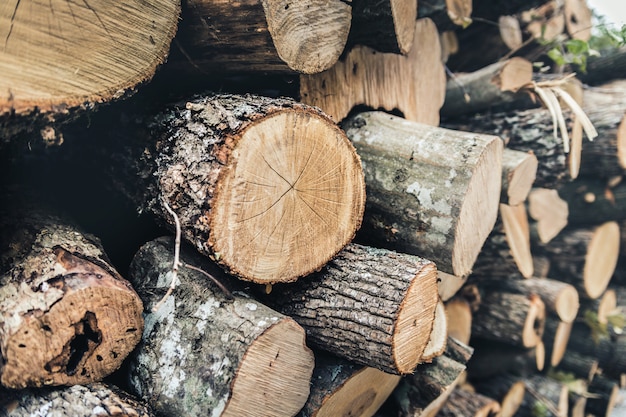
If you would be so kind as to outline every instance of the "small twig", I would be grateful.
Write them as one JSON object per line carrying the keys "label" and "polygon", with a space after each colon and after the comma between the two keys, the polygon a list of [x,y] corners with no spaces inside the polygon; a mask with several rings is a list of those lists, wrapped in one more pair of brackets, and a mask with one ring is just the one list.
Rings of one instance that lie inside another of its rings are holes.
{"label": "small twig", "polygon": [[232,300],[234,298],[231,292],[216,278],[212,275],[205,271],[200,268],[194,266],[183,262],[181,262],[180,265],[193,270],[201,273],[207,277],[220,288],[227,298]]}
{"label": "small twig", "polygon": [[163,204],[165,208],[168,212],[173,218],[175,223],[176,233],[175,240],[174,257],[172,269],[172,278],[171,283],[166,293],[158,303],[153,307],[152,311],[157,312],[161,306],[172,293],[174,290],[178,281],[177,274],[179,266],[181,263],[179,258],[180,254],[181,236],[181,228],[179,219],[175,212],[171,208],[164,197],[163,199]]}

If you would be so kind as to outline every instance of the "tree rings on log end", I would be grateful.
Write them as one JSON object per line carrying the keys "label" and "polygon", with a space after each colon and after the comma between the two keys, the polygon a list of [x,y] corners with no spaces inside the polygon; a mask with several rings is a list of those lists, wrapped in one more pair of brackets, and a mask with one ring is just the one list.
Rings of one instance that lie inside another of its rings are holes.
{"label": "tree rings on log end", "polygon": [[[143,303],[126,282],[113,277],[105,270],[90,262],[58,248],[59,270],[66,269],[64,274],[46,281],[35,292],[24,284],[15,289],[16,296],[25,299],[29,297],[59,297],[47,311],[33,310],[21,317],[22,323],[17,330],[2,342],[3,365],[0,369],[2,385],[16,389],[32,386],[85,384],[104,378],[119,368],[123,361],[138,343],[142,333],[143,321]],[[14,320],[7,320],[7,327]]]}
{"label": "tree rings on log end", "polygon": [[595,231],[588,246],[583,273],[583,281],[587,296],[593,299],[600,297],[607,287],[616,267],[620,249],[620,232],[618,223],[611,221],[600,225]]}
{"label": "tree rings on log end", "polygon": [[291,282],[318,269],[349,243],[360,226],[365,204],[365,186],[359,158],[343,132],[326,118],[306,109],[292,108],[279,111],[254,121],[240,133],[226,166],[221,170],[211,209],[209,245],[218,261],[228,267],[231,273],[258,283]]}
{"label": "tree rings on log end", "polygon": [[[272,326],[254,341],[247,350],[243,361],[232,384],[232,392],[227,406],[222,415],[236,417],[250,414],[250,410],[257,410],[258,415],[295,415],[304,405],[309,394],[311,377],[314,367],[314,356],[305,343],[305,332],[296,322],[289,318],[285,318]],[[280,396],[280,401],[274,396],[268,396],[268,392]]]}

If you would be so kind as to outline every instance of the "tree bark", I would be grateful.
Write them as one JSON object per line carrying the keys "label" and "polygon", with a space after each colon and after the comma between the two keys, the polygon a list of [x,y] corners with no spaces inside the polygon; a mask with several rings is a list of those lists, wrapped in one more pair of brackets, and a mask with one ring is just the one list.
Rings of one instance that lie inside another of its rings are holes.
{"label": "tree bark", "polygon": [[[493,107],[498,107],[513,100],[520,88],[531,82],[533,78],[532,63],[522,58],[513,58],[509,60],[494,63],[471,73],[459,74],[447,81],[446,88],[445,102],[441,110],[442,117],[451,118],[463,114],[470,114],[486,110]],[[528,94],[523,91],[518,94]]]}
{"label": "tree bark", "polygon": [[[4,45],[0,52],[0,71],[3,75],[0,80],[0,120],[14,114],[29,118],[10,120],[13,126],[19,125],[28,130],[33,116],[39,113],[50,115],[44,121],[52,122],[67,116],[71,112],[92,109],[95,105],[128,96],[142,83],[151,79],[159,65],[165,61],[172,38],[176,32],[180,9],[179,1],[164,0],[147,3],[134,0],[123,2],[74,3],[52,0],[44,5],[29,1],[9,1],[0,13],[0,36]],[[0,134],[6,140],[11,138]]]}
{"label": "tree bark", "polygon": [[535,181],[538,164],[537,158],[530,152],[521,152],[505,148],[503,154],[502,192],[500,202],[512,206],[516,206],[522,204],[527,198]]}
{"label": "tree bark", "polygon": [[483,380],[488,382],[502,374],[508,373],[520,377],[525,377],[537,373],[545,359],[545,353],[540,344],[533,348],[526,348],[514,346],[507,342],[497,342],[492,340],[474,337],[470,343],[475,349],[474,354],[468,363],[468,378],[473,381]]}
{"label": "tree bark", "polygon": [[38,416],[59,417],[67,416],[82,417],[150,417],[154,416],[150,407],[112,385],[97,383],[86,385],[76,385],[60,388],[50,388],[28,389],[13,391],[3,391],[0,387],[0,415],[15,417],[27,417]]}
{"label": "tree bark", "polygon": [[500,411],[500,405],[496,400],[477,393],[473,393],[460,388],[455,388],[437,416],[444,417],[492,417],[497,415]]}
{"label": "tree bark", "polygon": [[490,290],[484,293],[480,307],[474,315],[472,323],[472,332],[473,336],[527,348],[534,347],[540,342],[544,331],[545,315],[545,305],[538,296],[527,297],[523,295],[499,291]]}
{"label": "tree bark", "polygon": [[441,53],[437,29],[431,19],[417,19],[413,46],[407,56],[390,53],[381,53],[364,46],[358,46],[350,50],[345,57],[327,71],[313,75],[304,75],[300,77],[300,98],[302,102],[319,107],[338,122],[344,119],[355,106],[365,106],[372,109],[384,109],[388,111],[399,111],[406,119],[436,126],[439,122],[439,111],[444,101],[445,89],[445,70],[441,61]]}
{"label": "tree bark", "polygon": [[553,315],[550,314],[546,316],[543,340],[549,362],[552,367],[557,367],[564,357],[568,352],[567,347],[571,338],[571,334],[574,323],[572,322],[565,322]]}
{"label": "tree bark", "polygon": [[578,290],[580,298],[589,298],[594,299],[600,297],[607,287],[615,269],[619,255],[620,238],[619,233],[619,225],[615,222],[607,222],[599,226],[592,228],[566,229],[548,244],[537,247],[537,251],[549,256],[551,265],[550,272],[551,277],[571,284]]}
{"label": "tree bark", "polygon": [[591,394],[587,400],[585,412],[600,417],[608,417],[612,415],[613,409],[618,401],[620,396],[619,391],[619,387],[616,381],[604,377],[596,374],[589,384],[588,389],[589,394]]}
{"label": "tree bark", "polygon": [[568,350],[567,353],[558,364],[557,370],[574,375],[578,379],[582,379],[587,382],[590,382],[599,370],[599,365],[597,359],[589,356],[583,355],[575,351]]}
{"label": "tree bark", "polygon": [[371,417],[391,394],[401,380],[400,376],[386,373],[374,368],[356,364],[338,357],[318,352],[316,356],[316,363],[311,384],[311,392],[305,405],[297,416],[302,417],[364,416],[362,417]]}
{"label": "tree bark", "polygon": [[476,381],[473,385],[479,393],[498,401],[501,407],[499,416],[503,417],[513,417],[518,410],[523,400],[526,391],[526,387],[522,377],[504,372],[491,378]]}
{"label": "tree bark", "polygon": [[168,63],[168,67],[186,70],[194,68],[211,73],[291,73],[296,72],[310,74],[321,72],[333,66],[346,46],[351,23],[352,9],[345,1],[333,0],[324,2],[306,1],[290,2],[283,0],[249,0],[235,3],[206,0],[191,0],[186,2],[182,14],[184,23],[177,37],[179,48],[185,52],[177,56],[174,62]]}
{"label": "tree bark", "polygon": [[158,414],[179,415],[263,416],[272,415],[293,416],[300,410],[308,397],[310,380],[314,365],[313,353],[305,346],[305,332],[296,322],[252,299],[242,292],[237,292],[230,297],[216,286],[209,283],[205,275],[185,265],[190,265],[222,279],[217,268],[189,248],[183,247],[180,256],[184,265],[177,271],[178,285],[173,293],[154,311],[173,278],[174,242],[172,238],[159,238],[144,245],[137,253],[131,264],[130,275],[148,310],[143,338],[130,363],[130,385],[137,395],[152,405]]}
{"label": "tree bark", "polygon": [[468,275],[482,245],[495,223],[501,187],[501,142],[495,137],[456,132],[422,125],[380,112],[367,112],[353,117],[343,124],[348,136],[355,146],[363,162],[367,192],[367,206],[363,227],[358,237],[374,244],[389,247],[402,252],[418,254],[434,261],[442,272],[461,277]]}
{"label": "tree bark", "polygon": [[620,180],[618,184],[613,184],[609,181],[596,178],[578,178],[576,181],[566,184],[558,190],[558,194],[561,199],[566,202],[569,214],[566,220],[572,225],[598,225],[608,221],[622,221],[626,220],[626,181]]}
{"label": "tree bark", "polygon": [[[343,132],[319,110],[285,99],[271,99],[258,96],[213,95],[175,106],[151,119],[152,132],[136,132],[137,141],[124,138],[129,147],[116,155],[118,169],[125,169],[126,173],[116,173],[116,180],[122,188],[136,187],[129,193],[141,208],[153,213],[173,228],[176,222],[165,206],[166,202],[180,219],[183,237],[230,272],[241,279],[258,283],[289,282],[320,268],[350,241],[359,227],[364,209],[365,187],[359,157]],[[140,178],[134,184],[130,178]]]}
{"label": "tree bark", "polygon": [[317,347],[357,363],[395,374],[410,374],[420,361],[432,332],[438,298],[435,266],[432,262],[410,255],[354,244],[350,244],[319,272],[313,274],[304,282],[274,287],[268,297],[268,303],[295,320],[306,329],[309,343]]}
{"label": "tree bark", "polygon": [[381,52],[387,52],[407,55],[412,49],[416,27],[415,22],[417,18],[417,2],[410,0],[387,0],[382,2],[374,0],[359,0],[353,2],[352,19],[347,50],[357,45],[364,45]]}
{"label": "tree bark", "polygon": [[93,236],[84,234],[77,226],[46,211],[37,211],[21,206],[11,213],[4,206],[0,224],[0,240],[7,244],[2,253],[0,280],[0,384],[16,389],[32,386],[81,384],[100,380],[117,370],[139,341],[143,324],[141,301],[128,282],[121,277],[110,264],[98,239]]}
{"label": "tree bark", "polygon": [[577,77],[583,82],[590,85],[597,85],[604,84],[608,81],[621,78],[620,74],[623,74],[626,69],[626,46],[608,51],[603,51],[600,57],[589,57],[587,64],[587,72],[577,71]]}
{"label": "tree bark", "polygon": [[529,417],[538,415],[543,415],[553,417],[566,417],[568,410],[568,390],[565,385],[545,376],[537,374],[524,380],[526,387],[526,395],[518,411],[518,416]]}
{"label": "tree bark", "polygon": [[436,25],[440,32],[457,29],[459,27],[464,28],[471,24],[472,5],[472,1],[466,0],[430,0],[426,1],[418,2],[418,18],[430,18]]}

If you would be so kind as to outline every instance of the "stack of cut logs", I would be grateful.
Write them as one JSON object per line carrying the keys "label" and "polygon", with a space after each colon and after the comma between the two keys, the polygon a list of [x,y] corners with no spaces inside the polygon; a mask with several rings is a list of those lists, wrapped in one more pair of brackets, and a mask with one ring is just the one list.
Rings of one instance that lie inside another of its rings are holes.
{"label": "stack of cut logs", "polygon": [[489,1],[485,0],[297,0],[194,0],[49,2],[11,1],[0,10],[0,193],[0,416],[447,416],[610,416],[626,383],[626,181],[626,90],[624,49],[608,50],[588,62],[586,73],[548,63],[547,49],[568,39],[590,40],[591,13],[584,0]]}

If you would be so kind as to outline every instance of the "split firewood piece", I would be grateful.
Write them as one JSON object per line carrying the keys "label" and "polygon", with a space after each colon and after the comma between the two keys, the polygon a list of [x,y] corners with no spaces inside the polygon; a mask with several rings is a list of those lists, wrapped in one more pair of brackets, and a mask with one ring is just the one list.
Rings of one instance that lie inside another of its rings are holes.
{"label": "split firewood piece", "polygon": [[472,4],[471,0],[430,0],[428,1],[418,2],[418,18],[430,18],[436,25],[440,32],[457,29],[458,27],[464,28],[471,24]]}
{"label": "split firewood piece", "polygon": [[[557,190],[537,187],[531,190],[528,196],[528,214],[533,221],[531,227],[531,236],[535,242],[538,240],[540,244],[546,244],[559,234],[567,225],[570,216],[568,203],[560,197]],[[549,265],[549,258],[545,256],[544,257]]]}
{"label": "split firewood piece", "polygon": [[128,152],[125,160],[128,167],[139,167],[129,174],[146,182],[136,183],[133,197],[142,210],[149,210],[173,227],[176,221],[166,208],[166,203],[178,216],[184,238],[240,279],[264,284],[293,281],[318,269],[327,262],[351,240],[361,223],[364,208],[365,186],[359,157],[341,129],[317,109],[285,99],[271,99],[258,96],[214,95],[175,106],[152,119],[151,141],[136,144],[133,155]]}
{"label": "split firewood piece", "polygon": [[465,285],[467,281],[467,277],[453,275],[442,271],[438,269],[438,282],[439,296],[444,302],[450,299]]}
{"label": "split firewood piece", "polygon": [[601,375],[596,374],[588,385],[587,392],[589,393],[585,409],[585,413],[600,417],[607,417],[611,416],[614,408],[620,397],[619,387],[616,381]]}
{"label": "split firewood piece", "polygon": [[626,182],[622,176],[607,181],[607,180],[595,178],[580,178],[559,188],[558,193],[560,197],[566,202],[569,212],[567,220],[571,225],[580,225],[599,224],[609,221],[622,221],[626,220]]}
{"label": "split firewood piece", "polygon": [[471,338],[472,310],[468,301],[460,296],[456,296],[444,303],[448,325],[448,335],[462,342],[468,344]]}
{"label": "split firewood piece", "polygon": [[492,398],[476,393],[465,390],[457,387],[452,392],[439,413],[438,417],[496,417],[500,411],[500,404]]}
{"label": "split firewood piece", "polygon": [[69,3],[53,0],[44,4],[15,1],[5,4],[0,13],[0,38],[4,41],[0,52],[0,117],[41,113],[52,121],[77,110],[91,109],[94,105],[123,97],[133,93],[136,87],[152,78],[157,67],[165,61],[179,20],[180,2],[175,0],[163,0],[147,3],[137,0],[122,2]]}
{"label": "split firewood piece", "polygon": [[513,417],[518,410],[524,398],[526,391],[526,386],[522,377],[508,372],[504,372],[487,379],[474,381],[473,385],[477,392],[494,399],[500,403],[501,408],[499,417]]}
{"label": "split firewood piece", "polygon": [[550,257],[551,267],[549,276],[570,283],[577,289],[581,298],[589,298],[594,299],[600,297],[607,287],[615,270],[620,250],[620,236],[619,225],[615,222],[606,222],[599,226],[591,228],[567,229],[563,231],[546,245],[538,246],[537,250]]}
{"label": "split firewood piece", "polygon": [[591,38],[593,25],[592,18],[592,12],[587,3],[586,0],[564,0],[565,27],[567,32],[572,39],[587,41]]}
{"label": "split firewood piece", "polygon": [[197,68],[207,72],[238,72],[299,73],[311,74],[327,70],[338,60],[346,45],[351,24],[352,10],[348,3],[338,0],[332,0],[321,3],[316,1],[256,0],[236,3],[207,0],[192,0],[186,2],[183,11],[184,24],[177,35],[179,47],[185,52],[173,63],[167,62],[183,69]]}
{"label": "split firewood piece", "polygon": [[568,414],[568,390],[567,386],[555,380],[540,374],[536,374],[524,379],[526,387],[526,392],[522,403],[516,415],[522,417],[531,417],[539,414],[551,417],[566,417]]}
{"label": "split firewood piece", "polygon": [[503,150],[503,157],[502,164],[503,168],[502,177],[502,187],[501,202],[510,206],[516,206],[522,204],[527,198],[531,190],[534,183],[538,166],[538,161],[532,152],[521,152],[506,148]]}
{"label": "split firewood piece", "polygon": [[344,119],[355,106],[362,105],[375,109],[396,110],[400,111],[406,119],[435,126],[439,124],[439,111],[444,101],[445,89],[445,70],[441,60],[441,50],[437,28],[429,18],[416,20],[413,46],[407,56],[390,53],[382,53],[365,46],[358,46],[350,50],[345,57],[328,70],[319,74],[311,75],[301,75],[300,80],[300,96],[302,102],[319,107],[338,122]]}
{"label": "split firewood piece", "polygon": [[347,50],[356,45],[364,45],[381,52],[397,53],[407,55],[411,50],[413,45],[417,18],[417,2],[413,0],[387,0],[383,1],[371,0],[361,0],[352,3],[352,23],[348,40]]}
{"label": "split firewood piece", "polygon": [[447,62],[449,56],[459,51],[458,39],[455,31],[449,30],[448,31],[440,32],[439,37],[442,51],[441,54],[441,58],[443,63]]}
{"label": "split firewood piece", "polygon": [[441,355],[445,350],[449,332],[448,329],[448,320],[445,305],[440,298],[435,310],[433,326],[428,343],[423,352],[420,361],[422,363],[426,363],[430,362],[435,358]]}
{"label": "split firewood piece", "polygon": [[14,417],[50,416],[99,417],[117,416],[122,417],[151,417],[155,415],[148,405],[141,402],[113,385],[100,383],[95,383],[87,385],[74,385],[67,387],[31,389],[4,391],[0,387],[0,415]]}
{"label": "split firewood piece", "polygon": [[348,119],[344,125],[347,134],[357,149],[363,163],[367,193],[366,213],[360,235],[368,241],[403,252],[418,254],[434,261],[440,271],[460,277],[468,276],[484,242],[496,222],[501,185],[501,167],[502,143],[497,137],[437,128],[414,122],[380,112],[365,112]]}
{"label": "split firewood piece", "polygon": [[335,356],[320,352],[315,352],[315,367],[311,381],[311,393],[302,410],[298,413],[298,417],[315,417],[358,416],[369,417],[374,414],[391,394],[401,380],[400,376],[386,373],[377,369],[357,364]]}
{"label": "split firewood piece", "polygon": [[[181,266],[175,275],[172,271],[175,249],[174,238],[159,238],[144,245],[137,253],[131,264],[129,273],[148,310],[143,338],[130,363],[130,386],[139,397],[150,403],[159,415],[208,415],[215,413],[224,416],[256,415],[294,416],[303,406],[309,394],[309,385],[314,365],[313,353],[305,344],[305,332],[295,321],[265,306],[240,291],[230,295],[211,283],[198,268],[215,277],[226,278],[219,275],[220,270],[190,248],[183,247],[180,253]],[[152,311],[177,275],[177,290],[167,298],[156,311]]]}
{"label": "split firewood piece", "polygon": [[82,384],[100,380],[117,370],[139,341],[143,327],[142,302],[129,283],[120,276],[110,264],[98,239],[84,233],[75,225],[48,212],[22,209],[20,213],[4,211],[0,219],[0,241],[7,243],[3,249],[0,276],[0,383],[6,387],[18,389],[30,386]]}
{"label": "split firewood piece", "polygon": [[[457,360],[459,355],[446,353],[434,359],[431,363],[418,366],[413,374],[405,376],[400,382],[397,388],[392,395],[391,400],[395,408],[393,415],[407,417],[411,416],[428,417],[434,417],[439,411],[455,388],[465,376],[465,362]],[[461,347],[462,355],[471,355],[473,349],[466,345],[452,344],[456,347]]]}
{"label": "split firewood piece", "polygon": [[557,315],[560,320],[568,323],[574,321],[578,313],[580,303],[578,293],[575,287],[569,284],[559,280],[548,278],[531,278],[529,279],[501,279],[485,280],[480,282],[481,288],[493,288],[524,295],[528,297],[535,295],[539,296],[545,304],[547,312]]}
{"label": "split firewood piece", "polygon": [[567,347],[570,340],[574,322],[567,322],[560,320],[556,315],[548,314],[545,321],[545,328],[543,338],[544,345],[546,350],[547,359],[549,359],[550,366],[555,367],[559,365],[563,358],[568,352]]}
{"label": "split firewood piece", "polygon": [[495,290],[488,290],[483,293],[481,305],[474,315],[472,323],[472,332],[473,336],[527,348],[535,347],[540,341],[544,330],[545,316],[545,305],[538,295],[528,296]]}
{"label": "split firewood piece", "polygon": [[275,285],[268,297],[268,303],[295,320],[306,329],[308,342],[312,345],[357,363],[395,374],[410,374],[419,362],[429,341],[435,320],[435,312],[438,302],[436,267],[433,263],[415,256],[356,244],[350,244],[319,272],[314,273],[306,279],[289,285]]}
{"label": "split firewood piece", "polygon": [[533,276],[533,265],[530,242],[530,234],[525,205],[510,206],[505,204],[499,204],[499,211],[500,215],[496,224],[484,244],[473,268],[471,279],[477,280],[490,279],[494,277],[505,277],[521,274],[525,279]]}
{"label": "split firewood piece", "polygon": [[445,101],[441,111],[442,117],[453,117],[462,114],[470,114],[485,110],[489,108],[501,106],[513,100],[518,90],[533,81],[533,72],[532,63],[523,58],[516,57],[508,60],[494,63],[472,73],[457,74],[447,82]]}
{"label": "split firewood piece", "polygon": [[536,373],[538,371],[542,370],[545,362],[545,350],[543,344],[539,342],[534,348],[525,348],[513,346],[509,343],[498,342],[491,340],[473,337],[471,343],[475,350],[474,354],[468,363],[468,377],[473,381],[490,379],[504,373],[510,373],[519,376],[524,376]]}
{"label": "split firewood piece", "polygon": [[581,379],[587,383],[591,381],[596,374],[600,371],[599,367],[599,363],[596,358],[580,354],[579,352],[568,350],[566,356],[565,354],[556,369],[561,372],[571,374],[577,379]]}

